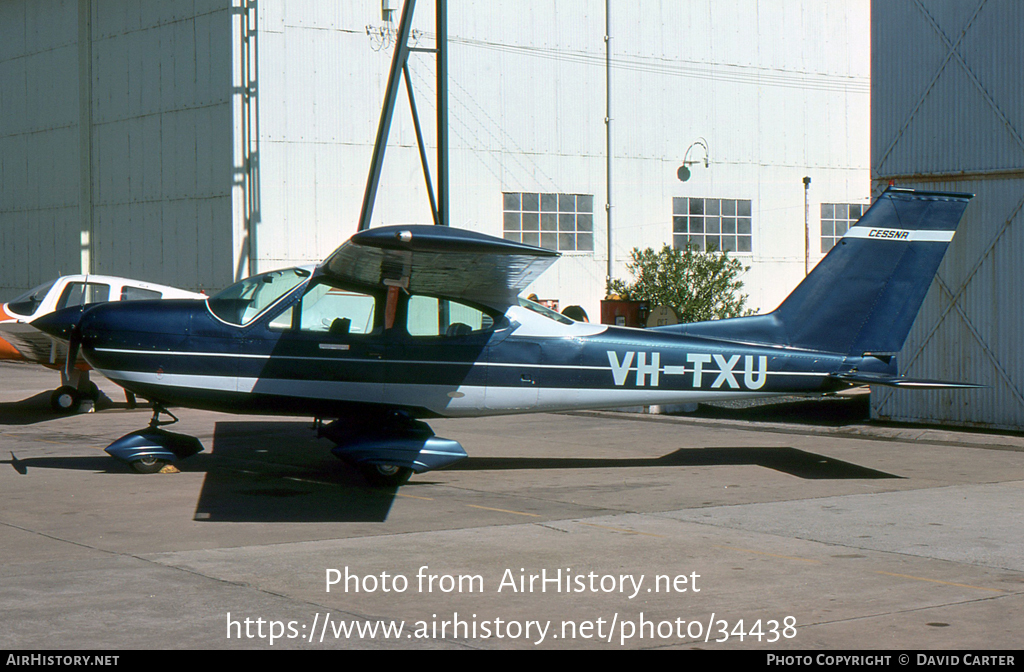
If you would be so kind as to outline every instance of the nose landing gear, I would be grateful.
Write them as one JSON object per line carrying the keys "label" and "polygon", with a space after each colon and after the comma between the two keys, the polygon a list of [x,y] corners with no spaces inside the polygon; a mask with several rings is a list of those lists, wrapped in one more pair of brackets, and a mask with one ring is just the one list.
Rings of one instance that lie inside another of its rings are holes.
{"label": "nose landing gear", "polygon": [[[160,472],[168,463],[184,459],[204,450],[200,441],[194,437],[170,432],[159,426],[176,423],[178,419],[164,407],[154,403],[153,415],[149,427],[127,434],[108,446],[105,451],[113,457],[128,464],[137,473],[149,474]],[[159,418],[162,413],[171,417],[170,421],[161,421]]]}

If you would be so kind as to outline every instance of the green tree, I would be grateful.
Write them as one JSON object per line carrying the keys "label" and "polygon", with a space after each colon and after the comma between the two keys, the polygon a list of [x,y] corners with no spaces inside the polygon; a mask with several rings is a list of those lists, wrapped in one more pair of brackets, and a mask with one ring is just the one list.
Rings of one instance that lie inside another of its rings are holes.
{"label": "green tree", "polygon": [[635,280],[630,283],[617,279],[610,280],[607,287],[609,294],[616,294],[627,300],[647,301],[651,308],[661,305],[669,306],[675,311],[681,322],[693,322],[748,315],[755,311],[743,308],[748,297],[740,292],[744,283],[737,276],[749,269],[723,251],[711,250],[704,253],[688,243],[686,249],[678,249],[665,245],[659,253],[650,248],[643,250],[635,247],[631,253],[632,260],[626,267]]}

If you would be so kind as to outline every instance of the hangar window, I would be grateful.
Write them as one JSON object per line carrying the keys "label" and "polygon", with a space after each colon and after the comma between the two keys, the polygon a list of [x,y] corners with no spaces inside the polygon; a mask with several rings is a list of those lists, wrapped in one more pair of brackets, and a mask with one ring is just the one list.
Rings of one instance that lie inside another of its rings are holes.
{"label": "hangar window", "polygon": [[585,194],[506,192],[503,196],[503,234],[505,239],[563,252],[593,252],[593,195]]}
{"label": "hangar window", "polygon": [[681,250],[691,243],[699,251],[721,250],[729,252],[744,253],[752,253],[752,200],[685,197],[673,197],[673,246]]}
{"label": "hangar window", "polygon": [[821,252],[826,253],[844,236],[847,231],[868,209],[869,205],[853,204],[821,203]]}

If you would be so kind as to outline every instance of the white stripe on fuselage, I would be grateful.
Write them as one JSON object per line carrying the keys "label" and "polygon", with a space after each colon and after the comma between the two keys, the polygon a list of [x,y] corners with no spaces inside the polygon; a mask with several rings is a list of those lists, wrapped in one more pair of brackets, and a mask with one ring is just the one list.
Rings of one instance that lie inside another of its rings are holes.
{"label": "white stripe on fuselage", "polygon": [[[780,396],[787,392],[772,392],[688,390],[671,390],[652,388],[556,388],[477,386],[464,385],[456,386],[391,383],[374,383],[339,381],[317,381],[105,370],[99,370],[103,375],[123,385],[135,383],[158,387],[221,391],[345,402],[373,403],[426,408],[439,415],[451,417],[468,417],[546,411],[564,411],[664,404],[678,404],[717,400]],[[823,377],[827,374],[809,374]]]}
{"label": "white stripe on fuselage", "polygon": [[[552,364],[476,361],[424,360],[393,360],[378,358],[336,357],[318,357],[273,355],[273,359],[343,363],[407,365],[426,365],[459,367],[474,366],[503,368],[561,370],[568,371],[607,371],[613,375],[613,384],[623,386],[629,373],[637,374],[637,383],[641,373],[650,374],[653,370],[650,366],[643,368],[630,356],[626,362],[626,356],[634,353],[626,353],[620,363],[613,351],[608,351],[610,366],[572,364]],[[657,369],[659,373],[670,376],[694,374],[696,383],[693,387],[700,387],[699,374],[709,376],[746,375],[745,369],[736,370],[726,365],[730,362],[736,365],[732,358],[726,360],[723,356],[687,353],[688,358],[700,358],[701,363],[717,362],[718,366],[708,366],[662,365]],[[179,351],[163,351],[96,348],[99,352],[154,356],[193,356],[269,360],[272,355],[257,355],[237,353],[199,353]],[[828,373],[820,372],[767,370],[762,363],[757,373],[771,376],[794,377],[826,377]],[[198,376],[165,373],[162,377],[182,376],[183,380]],[[184,387],[202,387],[198,385],[178,385]],[[246,391],[240,387],[238,391]]]}

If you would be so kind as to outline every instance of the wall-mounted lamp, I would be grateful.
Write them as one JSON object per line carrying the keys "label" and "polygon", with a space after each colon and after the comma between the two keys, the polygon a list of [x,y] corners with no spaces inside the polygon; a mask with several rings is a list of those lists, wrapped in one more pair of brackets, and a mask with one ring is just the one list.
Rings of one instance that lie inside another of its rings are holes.
{"label": "wall-mounted lamp", "polygon": [[682,164],[677,171],[677,176],[680,181],[686,181],[691,177],[691,172],[688,166],[699,163],[699,161],[694,161],[688,160],[689,152],[696,146],[700,146],[704,151],[705,155],[703,161],[705,168],[709,167],[709,152],[706,140],[701,137],[691,144],[684,155],[684,159]]}

